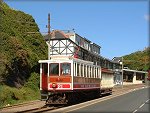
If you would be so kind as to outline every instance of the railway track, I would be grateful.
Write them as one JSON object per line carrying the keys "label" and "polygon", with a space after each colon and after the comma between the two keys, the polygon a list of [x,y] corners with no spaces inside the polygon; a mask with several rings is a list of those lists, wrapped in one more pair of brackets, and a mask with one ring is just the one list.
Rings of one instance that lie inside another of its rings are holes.
{"label": "railway track", "polygon": [[[36,113],[49,111],[57,109],[64,107],[66,107],[66,105],[56,106],[45,106],[45,102],[38,100],[35,101],[26,103],[19,104],[17,105],[4,107],[3,109],[0,109],[0,112],[4,113],[8,112],[23,113]],[[121,87],[115,87],[113,91],[113,94],[111,95],[115,95],[121,92],[123,92],[129,90],[133,90],[137,88],[141,88],[147,86],[143,84],[141,85],[131,85],[133,86],[129,85]]]}
{"label": "railway track", "polygon": [[56,106],[58,107],[54,106],[50,106],[52,107],[47,106],[43,106],[43,107],[31,109],[17,112],[15,113],[39,113],[40,111],[40,113],[53,110],[58,109],[63,107],[65,106]]}
{"label": "railway track", "polygon": [[36,102],[40,102],[40,100],[36,100],[34,101],[26,102],[17,104],[4,106],[3,109],[15,108],[20,107],[27,105],[32,105],[38,103]]}
{"label": "railway track", "polygon": [[14,112],[19,112],[25,110],[33,109],[42,108],[43,105],[44,107],[45,103],[45,102],[38,100],[34,100],[36,101],[32,101],[18,104],[6,106],[1,109],[0,110],[1,113],[2,113],[5,112],[3,113]]}

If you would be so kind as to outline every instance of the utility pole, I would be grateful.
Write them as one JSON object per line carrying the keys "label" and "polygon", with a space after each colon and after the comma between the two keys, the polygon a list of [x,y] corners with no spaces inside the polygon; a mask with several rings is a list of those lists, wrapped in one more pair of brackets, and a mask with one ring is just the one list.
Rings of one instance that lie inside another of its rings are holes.
{"label": "utility pole", "polygon": [[48,28],[47,26],[48,30],[48,38],[49,42],[48,47],[48,61],[50,58],[50,40],[51,36],[50,31],[50,13],[48,13]]}
{"label": "utility pole", "polygon": [[48,15],[48,35],[50,35],[50,12]]}

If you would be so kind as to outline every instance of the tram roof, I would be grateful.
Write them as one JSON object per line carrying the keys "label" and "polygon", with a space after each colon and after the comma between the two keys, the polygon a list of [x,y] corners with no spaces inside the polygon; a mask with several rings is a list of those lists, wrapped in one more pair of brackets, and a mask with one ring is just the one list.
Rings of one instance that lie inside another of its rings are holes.
{"label": "tram roof", "polygon": [[57,56],[51,56],[51,59],[49,60],[39,60],[39,63],[46,63],[54,61],[63,60],[70,60],[78,62],[81,62],[85,64],[93,65],[93,62],[80,59],[75,58],[70,56],[65,56],[59,55]]}

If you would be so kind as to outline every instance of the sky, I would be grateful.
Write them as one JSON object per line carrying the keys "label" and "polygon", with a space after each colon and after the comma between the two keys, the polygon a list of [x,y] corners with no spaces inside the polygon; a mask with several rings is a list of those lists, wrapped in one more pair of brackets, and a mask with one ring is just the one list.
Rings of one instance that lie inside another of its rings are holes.
{"label": "sky", "polygon": [[51,30],[70,30],[75,29],[75,32],[81,36],[86,38],[91,41],[101,46],[101,52],[100,54],[104,57],[111,59],[114,57],[119,57],[130,54],[136,51],[140,51],[149,46],[149,20],[150,22],[149,15],[149,0],[106,0],[108,1],[102,0],[46,0],[2,0],[6,3],[13,9],[22,11],[33,16],[40,29],[40,32],[43,33],[48,31],[46,27],[48,22],[47,17],[49,12],[51,16],[51,20],[50,22],[51,26]]}

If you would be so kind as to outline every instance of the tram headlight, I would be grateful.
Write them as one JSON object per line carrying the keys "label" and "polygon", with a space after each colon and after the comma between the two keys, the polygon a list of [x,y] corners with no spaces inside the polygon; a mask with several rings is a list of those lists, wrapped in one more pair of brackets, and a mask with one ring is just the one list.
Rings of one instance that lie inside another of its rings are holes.
{"label": "tram headlight", "polygon": [[56,83],[52,83],[52,88],[57,88],[57,84]]}

